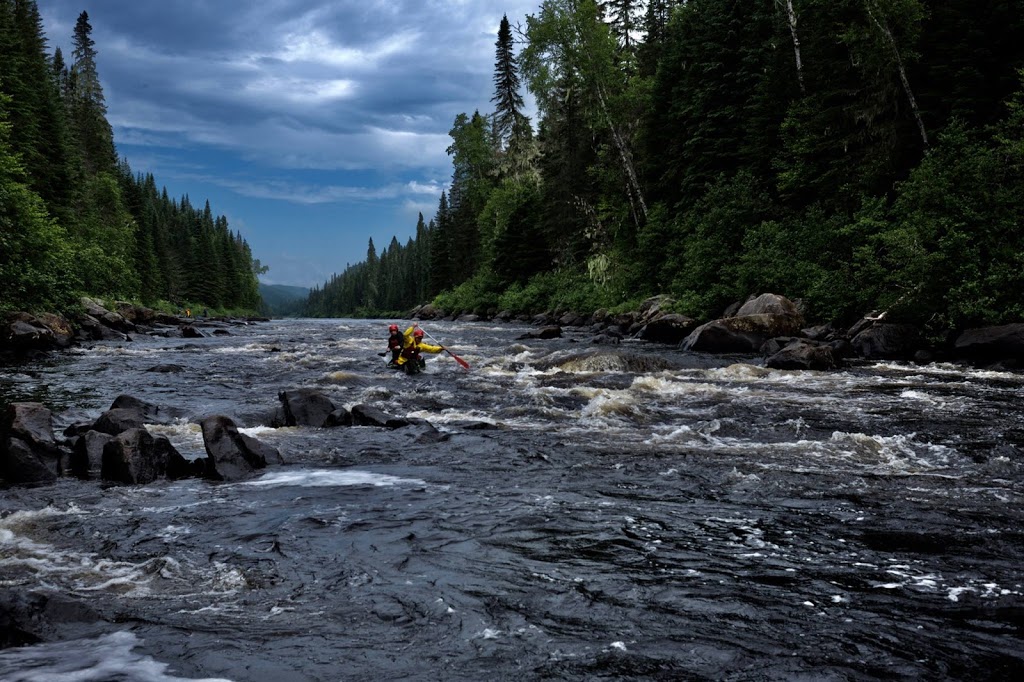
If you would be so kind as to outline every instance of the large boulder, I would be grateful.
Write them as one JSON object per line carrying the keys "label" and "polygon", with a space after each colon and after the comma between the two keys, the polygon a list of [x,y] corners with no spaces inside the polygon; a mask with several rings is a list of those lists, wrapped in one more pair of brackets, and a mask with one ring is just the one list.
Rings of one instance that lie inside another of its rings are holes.
{"label": "large boulder", "polygon": [[656,317],[647,323],[640,331],[638,335],[641,339],[653,342],[677,345],[687,337],[697,325],[697,321],[692,318],[678,314],[665,314]]}
{"label": "large boulder", "polygon": [[304,388],[285,390],[279,393],[279,398],[282,404],[286,426],[303,426],[324,427],[329,417],[337,408],[329,398],[316,389]]}
{"label": "large boulder", "polygon": [[40,403],[14,403],[7,406],[0,424],[0,474],[8,483],[23,484],[41,484],[54,482],[61,472],[62,453],[55,440],[53,433],[51,411]]}
{"label": "large boulder", "polygon": [[176,413],[156,405],[127,394],[121,394],[115,398],[111,405],[111,410],[122,409],[133,411],[137,413],[148,423],[167,423],[175,417]]}
{"label": "large boulder", "polygon": [[746,302],[740,307],[734,316],[759,315],[782,315],[803,317],[795,304],[787,298],[777,294],[765,293],[751,299]]}
{"label": "large boulder", "polygon": [[643,322],[648,322],[657,317],[667,314],[667,311],[676,301],[667,295],[657,295],[644,300],[639,307],[639,320]]}
{"label": "large boulder", "polygon": [[282,459],[278,450],[240,432],[234,422],[228,417],[221,415],[214,415],[201,420],[204,443],[208,456],[205,465],[204,477],[216,480],[239,480],[249,477],[258,470],[264,468],[269,464],[282,464]]}
{"label": "large boulder", "polygon": [[133,333],[137,330],[134,324],[121,315],[104,307],[97,301],[87,297],[83,297],[81,302],[86,314],[105,326],[118,331],[126,333]]}
{"label": "large boulder", "polygon": [[115,437],[95,430],[90,430],[76,439],[72,448],[69,463],[69,468],[72,474],[81,479],[88,479],[102,471],[102,462],[104,447]]}
{"label": "large boulder", "polygon": [[123,301],[115,301],[114,308],[116,313],[129,322],[136,325],[141,324],[151,324],[156,321],[157,315],[156,311],[150,308]]}
{"label": "large boulder", "polygon": [[764,362],[766,366],[774,369],[795,370],[823,370],[834,369],[837,365],[837,361],[832,348],[827,344],[801,339],[793,339],[769,355]]}
{"label": "large boulder", "polygon": [[83,315],[76,320],[78,328],[76,338],[83,341],[131,341],[130,337],[125,333],[106,325],[96,318],[90,315]]}
{"label": "large boulder", "polygon": [[106,481],[128,484],[144,484],[153,482],[159,478],[178,479],[193,476],[196,472],[192,464],[181,455],[165,437],[159,436],[155,437],[143,428],[136,428],[124,432],[111,439],[103,449],[101,469],[101,478]]}
{"label": "large boulder", "polygon": [[921,347],[922,337],[919,329],[911,325],[880,322],[867,327],[852,337],[851,343],[854,353],[866,359],[909,359]]}
{"label": "large boulder", "polygon": [[23,312],[18,312],[8,316],[0,329],[0,351],[16,354],[23,354],[40,351],[47,351],[60,346],[57,335],[37,317]]}
{"label": "large boulder", "polygon": [[142,413],[137,410],[128,408],[115,408],[102,413],[93,425],[92,430],[114,436],[130,430],[143,428],[146,421]]}
{"label": "large boulder", "polygon": [[802,317],[789,314],[752,314],[719,319],[709,322],[696,328],[681,344],[682,350],[688,351],[718,353],[742,353],[757,352],[767,340],[781,336],[792,336],[798,334],[803,323]]}
{"label": "large boulder", "polygon": [[996,362],[1010,360],[1024,363],[1024,323],[1011,324],[965,330],[955,341],[955,349],[958,354],[964,357],[981,362]]}

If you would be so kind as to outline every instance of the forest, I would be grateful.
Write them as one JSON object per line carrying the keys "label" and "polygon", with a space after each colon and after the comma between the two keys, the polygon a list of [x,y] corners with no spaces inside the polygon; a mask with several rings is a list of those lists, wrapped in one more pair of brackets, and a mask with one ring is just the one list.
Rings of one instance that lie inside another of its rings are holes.
{"label": "forest", "polygon": [[260,303],[257,280],[261,267],[240,234],[231,230],[225,217],[214,215],[207,201],[203,207],[193,205],[187,196],[172,199],[150,174],[136,174],[117,156],[96,62],[97,52],[87,12],[81,13],[74,28],[72,57],[68,62],[58,48],[50,54],[36,1],[0,0],[0,311],[70,312],[76,310],[83,295],[138,302],[175,311],[191,308],[223,312],[256,312]]}
{"label": "forest", "polygon": [[[677,312],[708,320],[749,295],[769,291],[799,300],[811,319],[843,322],[877,310],[940,335],[951,329],[1024,320],[1024,4],[1019,0],[563,0],[546,0],[520,24],[502,20],[495,43],[494,96],[477,111],[455,114],[450,133],[451,182],[428,221],[421,216],[414,237],[379,250],[371,241],[365,258],[311,291],[305,312],[314,316],[373,316],[403,311],[428,301],[450,313],[629,310],[650,294],[669,294]],[[537,104],[536,121],[523,112],[526,91]]]}

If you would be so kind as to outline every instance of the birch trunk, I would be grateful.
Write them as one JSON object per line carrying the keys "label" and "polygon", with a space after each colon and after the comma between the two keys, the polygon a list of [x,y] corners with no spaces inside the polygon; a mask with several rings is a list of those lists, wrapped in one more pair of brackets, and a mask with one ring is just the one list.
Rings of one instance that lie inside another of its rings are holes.
{"label": "birch trunk", "polygon": [[786,5],[788,20],[794,48],[796,69],[799,87],[802,93],[806,93],[803,75],[803,69],[800,43],[797,28],[797,16],[794,9],[792,0],[786,0]]}
{"label": "birch trunk", "polygon": [[916,121],[923,144],[927,148],[929,144],[925,127],[917,104],[910,85],[903,62],[894,38],[887,25],[880,21],[872,11],[871,0],[865,0],[865,6],[867,13],[870,18],[886,38],[895,58],[903,88]]}

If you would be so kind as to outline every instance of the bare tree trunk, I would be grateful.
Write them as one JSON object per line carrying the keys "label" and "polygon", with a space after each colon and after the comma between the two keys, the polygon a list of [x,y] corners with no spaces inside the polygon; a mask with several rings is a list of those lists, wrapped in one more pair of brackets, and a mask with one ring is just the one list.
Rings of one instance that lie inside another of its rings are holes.
{"label": "bare tree trunk", "polygon": [[802,94],[806,92],[804,82],[800,43],[797,30],[797,16],[794,9],[792,0],[786,0],[786,5],[788,20],[794,48],[796,69],[799,86]]}
{"label": "bare tree trunk", "polygon": [[596,83],[596,90],[603,113],[610,130],[629,182],[635,195],[644,221],[647,219],[648,211],[638,177],[633,164],[631,152],[626,142],[611,117],[601,85]]}
{"label": "bare tree trunk", "polygon": [[870,18],[885,36],[891,48],[897,64],[903,88],[916,121],[923,144],[927,148],[929,144],[925,127],[917,104],[910,85],[903,62],[894,38],[887,25],[881,22],[872,11],[871,0],[865,0],[865,8]]}

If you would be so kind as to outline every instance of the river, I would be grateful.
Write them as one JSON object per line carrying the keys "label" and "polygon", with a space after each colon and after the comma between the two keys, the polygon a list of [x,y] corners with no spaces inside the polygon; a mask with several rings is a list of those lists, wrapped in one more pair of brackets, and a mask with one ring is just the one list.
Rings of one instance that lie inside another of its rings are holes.
{"label": "river", "polygon": [[[599,347],[581,330],[568,330],[562,339],[516,341],[530,327],[497,323],[425,323],[425,329],[472,365],[466,372],[445,354],[429,356],[427,371],[412,377],[386,369],[382,359],[388,321],[288,320],[233,327],[229,336],[185,340],[141,337],[130,343],[96,343],[37,362],[0,369],[0,402],[39,400],[55,411],[55,430],[97,416],[125,392],[177,414],[172,423],[150,426],[190,458],[205,455],[197,418],[225,413],[249,434],[279,449],[286,463],[245,482],[178,481],[134,487],[65,479],[52,486],[0,490],[0,588],[61,597],[61,618],[46,643],[0,650],[0,678],[7,681],[352,680],[1017,680],[1024,670],[1024,375],[943,364],[866,363],[827,373],[768,370],[754,357],[694,355],[639,341]],[[272,427],[279,390],[316,387],[340,405],[370,404],[395,415],[424,418],[439,429]],[[159,364],[178,364],[180,373],[148,372]]]}

